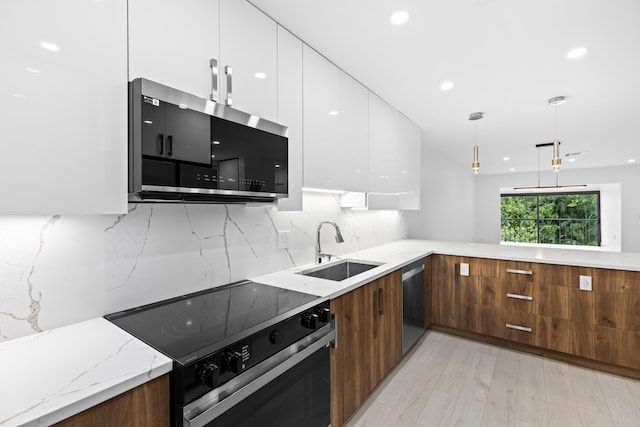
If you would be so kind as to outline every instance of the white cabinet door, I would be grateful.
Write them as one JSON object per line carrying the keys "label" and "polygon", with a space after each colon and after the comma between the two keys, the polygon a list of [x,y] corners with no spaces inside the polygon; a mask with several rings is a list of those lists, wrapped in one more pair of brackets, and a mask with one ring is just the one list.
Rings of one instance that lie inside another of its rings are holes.
{"label": "white cabinet door", "polygon": [[142,77],[208,99],[211,91],[211,77],[210,58],[219,59],[219,9],[218,0],[129,0],[129,80]]}
{"label": "white cabinet door", "polygon": [[399,199],[398,209],[409,210],[420,210],[421,174],[421,132],[420,128],[405,116],[400,113],[399,124],[399,141],[400,163],[402,167],[400,178],[400,187],[402,190]]}
{"label": "white cabinet door", "polygon": [[3,75],[0,81],[0,131],[2,135],[0,162],[0,214],[67,214],[122,213],[127,212],[127,38],[127,0],[94,1],[70,0],[63,4],[47,0],[4,0],[2,4],[2,16],[0,28],[0,49],[3,53],[2,68]]}
{"label": "white cabinet door", "polygon": [[340,122],[341,109],[340,104],[340,93],[341,71],[331,63],[311,48],[305,45],[303,49],[303,94],[304,116],[304,187],[332,190],[344,190],[342,186],[340,169],[344,159],[342,151],[340,136],[341,127]]}
{"label": "white cabinet door", "polygon": [[[220,0],[220,58],[221,94],[225,97],[232,96],[232,107],[272,121],[277,121],[277,23],[249,3],[243,0]],[[230,96],[225,75],[225,66],[230,66],[232,71],[232,90]]]}
{"label": "white cabinet door", "polygon": [[399,139],[399,112],[373,93],[369,93],[369,172],[370,176],[369,185],[369,192],[373,194],[381,194],[388,195],[397,193],[402,190],[401,185],[401,169],[400,154],[398,145]]}
{"label": "white cabinet door", "polygon": [[303,82],[302,57],[303,43],[282,27],[278,26],[278,122],[288,127],[288,142],[289,146],[288,161],[288,188],[289,198],[278,200],[278,209],[282,211],[301,211],[303,207],[302,202],[303,162],[303,109],[302,105],[303,93]]}
{"label": "white cabinet door", "polygon": [[341,123],[339,144],[335,158],[335,166],[336,179],[344,190],[354,192],[368,192],[368,180],[369,162],[368,153],[369,149],[368,130],[369,119],[368,114],[368,89],[345,73],[341,72],[341,100],[340,119]]}

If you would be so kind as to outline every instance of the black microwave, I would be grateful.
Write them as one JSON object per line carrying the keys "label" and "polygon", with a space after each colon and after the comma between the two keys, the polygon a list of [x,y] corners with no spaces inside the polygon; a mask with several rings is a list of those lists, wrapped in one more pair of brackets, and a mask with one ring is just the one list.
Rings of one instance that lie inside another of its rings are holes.
{"label": "black microwave", "polygon": [[287,127],[197,96],[177,90],[143,78],[132,80],[129,86],[129,202],[206,202],[221,203],[272,202],[276,199],[288,196],[288,148]]}

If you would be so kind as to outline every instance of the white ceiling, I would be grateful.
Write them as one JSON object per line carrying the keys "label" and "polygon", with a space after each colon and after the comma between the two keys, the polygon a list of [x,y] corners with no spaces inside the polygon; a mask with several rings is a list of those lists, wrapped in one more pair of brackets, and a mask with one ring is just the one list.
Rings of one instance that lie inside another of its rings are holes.
{"label": "white ceiling", "polygon": [[[422,127],[426,145],[471,167],[475,122],[468,121],[469,114],[478,111],[485,113],[485,118],[476,123],[482,174],[509,173],[509,167],[519,172],[537,170],[539,152],[543,168],[551,168],[551,147],[538,149],[534,145],[555,139],[555,107],[547,104],[549,98],[562,95],[567,97],[567,103],[557,106],[563,170],[571,168],[628,165],[628,159],[633,158],[640,164],[640,0],[414,0],[250,0],[255,5],[398,109]],[[391,13],[402,8],[410,13],[410,20],[402,26],[393,26],[389,20]],[[584,45],[589,52],[580,59],[568,60],[565,55],[570,50]],[[451,91],[441,91],[440,84],[449,80],[456,85]],[[585,152],[570,163],[565,154]]]}

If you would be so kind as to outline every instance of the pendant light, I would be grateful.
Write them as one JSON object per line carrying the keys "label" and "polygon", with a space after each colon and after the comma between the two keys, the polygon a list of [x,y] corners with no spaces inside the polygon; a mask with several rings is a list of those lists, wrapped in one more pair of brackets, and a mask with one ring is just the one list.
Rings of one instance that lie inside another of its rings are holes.
{"label": "pendant light", "polygon": [[484,113],[480,112],[475,112],[470,114],[469,119],[470,121],[474,121],[475,140],[474,147],[474,155],[472,165],[472,169],[474,174],[478,174],[480,166],[478,155],[477,134],[477,121],[483,118]]}
{"label": "pendant light", "polygon": [[562,162],[559,149],[560,143],[558,136],[558,105],[563,104],[567,99],[563,96],[559,96],[548,99],[549,105],[555,105],[555,125],[556,135],[555,139],[553,143],[553,150],[552,167],[555,172],[559,172]]}

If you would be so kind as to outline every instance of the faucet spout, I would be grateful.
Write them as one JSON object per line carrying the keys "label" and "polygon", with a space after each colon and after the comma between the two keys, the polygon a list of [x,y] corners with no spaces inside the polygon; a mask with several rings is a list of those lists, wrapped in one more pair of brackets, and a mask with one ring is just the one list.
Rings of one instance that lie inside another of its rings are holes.
{"label": "faucet spout", "polygon": [[327,254],[323,254],[321,251],[320,237],[320,233],[321,229],[324,224],[329,224],[333,226],[336,232],[335,239],[337,243],[343,243],[344,241],[343,237],[340,230],[338,226],[335,222],[331,221],[324,221],[319,224],[317,229],[317,233],[316,248],[315,258],[317,263],[322,263],[322,256],[332,256]]}

